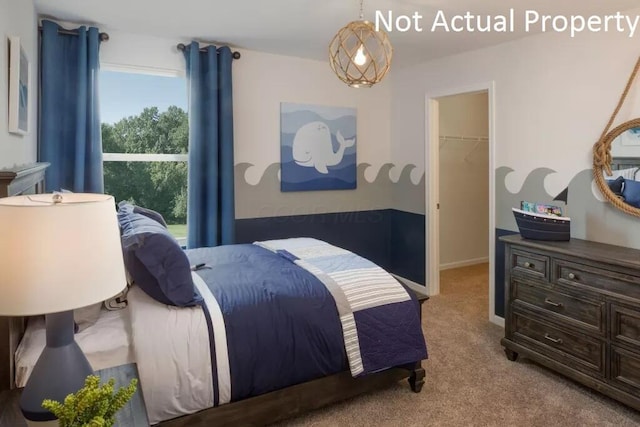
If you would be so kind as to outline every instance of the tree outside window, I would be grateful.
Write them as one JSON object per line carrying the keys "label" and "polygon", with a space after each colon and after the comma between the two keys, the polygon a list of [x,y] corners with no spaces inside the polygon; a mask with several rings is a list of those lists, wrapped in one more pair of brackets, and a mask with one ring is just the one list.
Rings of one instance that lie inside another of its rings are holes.
{"label": "tree outside window", "polygon": [[[103,115],[102,134],[105,193],[113,195],[117,202],[125,200],[137,205],[157,211],[163,215],[171,233],[182,243],[186,241],[188,122],[187,112],[181,106],[186,106],[186,90],[184,79],[107,71],[101,71],[101,106]],[[182,86],[182,94],[175,80]],[[136,111],[140,113],[121,116]]]}

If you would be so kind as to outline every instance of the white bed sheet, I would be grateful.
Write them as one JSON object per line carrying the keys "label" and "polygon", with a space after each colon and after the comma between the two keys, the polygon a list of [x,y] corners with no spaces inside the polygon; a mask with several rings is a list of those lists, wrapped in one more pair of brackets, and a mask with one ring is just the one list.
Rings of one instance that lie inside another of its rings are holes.
{"label": "white bed sheet", "polygon": [[[129,307],[131,318],[131,334],[133,351],[136,359],[140,382],[150,423],[155,424],[161,421],[196,412],[213,406],[212,369],[207,322],[201,307],[175,307],[162,304],[146,295],[139,287],[133,285],[128,294]],[[194,280],[202,280],[194,273]]]}
{"label": "white bed sheet", "polygon": [[[103,308],[96,323],[75,335],[75,340],[83,351],[94,370],[98,370],[130,363],[136,361],[131,346],[129,312],[128,308],[115,311],[109,311]],[[23,338],[18,347],[15,354],[16,368],[16,387],[24,387],[31,373],[36,362],[45,346],[46,336],[44,316],[30,318]]]}

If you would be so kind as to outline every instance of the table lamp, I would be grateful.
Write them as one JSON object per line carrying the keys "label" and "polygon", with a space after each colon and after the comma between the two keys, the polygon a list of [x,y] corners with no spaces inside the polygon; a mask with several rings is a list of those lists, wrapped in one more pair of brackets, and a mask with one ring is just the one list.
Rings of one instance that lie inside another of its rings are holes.
{"label": "table lamp", "polygon": [[104,194],[58,193],[0,198],[0,243],[4,249],[0,257],[0,316],[25,316],[46,314],[46,345],[34,368],[21,396],[20,407],[27,421],[55,421],[55,416],[40,406],[45,398],[63,401],[65,397],[81,388],[87,376],[93,373],[91,366],[74,339],[74,319],[72,310],[103,301],[121,292],[126,286],[125,272],[114,198]]}

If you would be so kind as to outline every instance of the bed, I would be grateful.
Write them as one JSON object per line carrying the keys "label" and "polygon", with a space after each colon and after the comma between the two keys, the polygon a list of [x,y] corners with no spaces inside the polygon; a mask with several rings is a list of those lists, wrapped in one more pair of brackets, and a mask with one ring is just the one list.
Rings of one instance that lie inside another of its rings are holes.
{"label": "bed", "polygon": [[[99,316],[91,326],[75,334],[75,339],[95,371],[111,367],[123,365],[135,362],[135,360],[131,346],[128,308],[110,311],[102,308]],[[24,387],[45,345],[46,339],[45,321],[44,316],[33,316],[28,319],[26,328],[15,353],[15,385],[20,388]]]}
{"label": "bed", "polygon": [[[424,383],[424,371],[421,366],[422,357],[410,356],[422,354],[416,349],[399,352],[398,357],[409,353],[404,359],[393,356],[389,360],[400,361],[389,366],[376,365],[376,350],[368,351],[363,340],[359,355],[370,372],[364,375],[366,369],[356,364],[345,343],[342,354],[315,358],[310,372],[303,372],[309,364],[305,358],[305,369],[298,370],[293,359],[282,383],[272,384],[275,378],[263,364],[273,369],[273,363],[254,357],[250,369],[242,368],[230,349],[227,363],[235,377],[245,379],[233,381],[232,393],[225,389],[220,360],[211,357],[215,352],[205,339],[187,338],[209,334],[209,342],[214,343],[221,335],[210,332],[216,310],[210,311],[211,294],[215,294],[227,320],[230,306],[234,306],[233,293],[218,289],[216,277],[207,285],[209,270],[233,270],[233,260],[241,256],[266,259],[267,269],[253,272],[294,270],[292,254],[298,263],[307,264],[308,270],[295,267],[296,278],[306,283],[305,292],[312,294],[314,311],[320,312],[329,306],[327,296],[332,289],[324,290],[306,276],[313,269],[314,257],[304,258],[309,251],[298,246],[308,244],[318,247],[317,241],[266,241],[256,245],[241,245],[227,253],[217,248],[213,258],[202,249],[189,253],[189,264],[202,271],[191,271],[196,293],[206,303],[199,306],[176,307],[159,303],[139,286],[130,289],[128,316],[133,351],[141,376],[141,384],[148,410],[154,415],[150,418],[164,426],[228,425],[263,425],[394,383],[407,378],[412,390],[419,393]],[[15,378],[12,355],[23,332],[23,319],[2,319],[0,326],[0,355],[7,363],[0,368],[3,387],[11,386]],[[170,373],[171,365],[153,360],[153,354],[158,352],[158,346],[166,350],[188,347],[189,360],[182,368],[178,362]],[[256,328],[255,324],[244,325],[240,315],[237,322],[228,328],[241,331],[235,337],[236,353],[245,341],[258,341],[269,335],[269,328],[250,338],[241,328]],[[418,304],[426,300],[426,295],[405,285],[404,289],[409,298],[402,300],[407,304],[413,304],[413,308],[402,310],[407,313],[413,310],[420,321]],[[334,348],[337,342],[346,343],[347,336],[341,333],[339,339],[323,336],[322,344]],[[332,328],[346,330],[342,315],[328,323]],[[169,327],[180,325],[181,334],[163,334]],[[202,371],[208,357],[210,371],[217,371],[216,376]],[[168,345],[155,342],[174,335]],[[201,391],[211,389],[208,376],[215,385],[213,393]],[[173,397],[183,395],[182,400],[174,405]],[[186,402],[195,402],[191,407],[179,408]],[[220,405],[209,408],[212,399]],[[234,339],[228,337],[225,342],[233,344]],[[265,342],[278,338],[272,334]],[[322,250],[336,250],[323,245]],[[297,321],[288,326],[298,328]],[[234,253],[242,248],[244,255]],[[270,265],[286,266],[274,269]],[[267,313],[265,318],[272,318],[273,314]],[[285,298],[293,297],[285,292]],[[357,325],[364,328],[364,322]]]}

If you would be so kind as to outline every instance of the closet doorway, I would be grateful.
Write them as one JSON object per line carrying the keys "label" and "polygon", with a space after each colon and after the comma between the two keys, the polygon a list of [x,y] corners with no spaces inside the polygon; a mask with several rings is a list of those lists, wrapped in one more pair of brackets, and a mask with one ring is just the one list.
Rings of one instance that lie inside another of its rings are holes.
{"label": "closet doorway", "polygon": [[489,300],[489,320],[502,325],[501,319],[495,316],[494,280],[495,224],[494,216],[495,202],[493,139],[493,83],[489,83],[427,95],[426,149],[429,183],[427,191],[428,208],[427,223],[427,271],[429,294],[440,294],[441,271],[447,277],[454,275],[462,280],[468,277],[487,277],[478,284]]}

